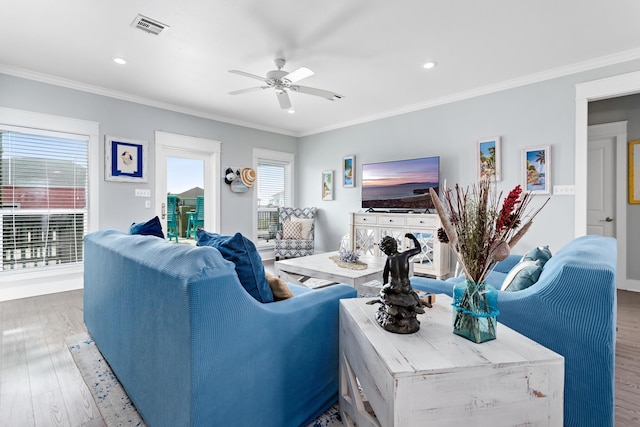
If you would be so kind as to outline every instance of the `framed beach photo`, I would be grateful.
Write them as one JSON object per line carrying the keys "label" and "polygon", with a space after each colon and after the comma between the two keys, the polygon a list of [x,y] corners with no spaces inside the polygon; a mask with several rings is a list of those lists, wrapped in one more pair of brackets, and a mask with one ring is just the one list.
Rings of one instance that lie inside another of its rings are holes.
{"label": "framed beach photo", "polygon": [[527,147],[522,150],[523,190],[533,193],[546,194],[551,194],[551,163],[550,146],[541,146]]}
{"label": "framed beach photo", "polygon": [[343,162],[343,186],[349,188],[355,187],[355,157],[356,156],[353,155],[344,157]]}
{"label": "framed beach photo", "polygon": [[333,170],[322,171],[322,200],[329,201],[334,199],[334,188],[333,184],[334,172]]}
{"label": "framed beach photo", "polygon": [[105,180],[109,181],[132,182],[147,182],[147,142],[105,135]]}
{"label": "framed beach photo", "polygon": [[477,143],[477,162],[478,176],[479,180],[487,179],[491,181],[501,181],[501,144],[500,137],[493,137],[480,140]]}
{"label": "framed beach photo", "polygon": [[629,150],[628,154],[629,164],[628,169],[629,185],[628,183],[629,191],[629,204],[640,204],[640,140],[634,140],[629,142]]}

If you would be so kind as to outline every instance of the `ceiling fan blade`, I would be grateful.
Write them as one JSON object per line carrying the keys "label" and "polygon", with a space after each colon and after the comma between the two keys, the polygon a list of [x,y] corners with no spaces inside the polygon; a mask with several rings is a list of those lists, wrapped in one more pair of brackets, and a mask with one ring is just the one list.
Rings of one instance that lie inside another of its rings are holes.
{"label": "ceiling fan blade", "polygon": [[281,108],[284,109],[290,109],[292,106],[290,99],[287,92],[283,90],[284,91],[276,91],[276,94]]}
{"label": "ceiling fan blade", "polygon": [[255,91],[262,90],[269,88],[269,86],[258,86],[260,87],[255,87],[238,90],[230,92],[228,93],[231,95],[236,95],[251,92]]}
{"label": "ceiling fan blade", "polygon": [[237,70],[229,70],[230,73],[236,74],[255,79],[259,80],[263,82],[267,82],[267,79],[264,77],[259,76],[249,73]]}
{"label": "ceiling fan blade", "polygon": [[292,82],[292,83],[314,75],[314,72],[310,69],[306,67],[301,67],[297,69],[284,76],[283,78],[287,79]]}
{"label": "ceiling fan blade", "polygon": [[292,84],[289,89],[293,91],[307,94],[317,96],[333,101],[338,100],[344,98],[344,96],[338,94],[333,92],[319,89],[315,88],[297,85],[293,86]]}

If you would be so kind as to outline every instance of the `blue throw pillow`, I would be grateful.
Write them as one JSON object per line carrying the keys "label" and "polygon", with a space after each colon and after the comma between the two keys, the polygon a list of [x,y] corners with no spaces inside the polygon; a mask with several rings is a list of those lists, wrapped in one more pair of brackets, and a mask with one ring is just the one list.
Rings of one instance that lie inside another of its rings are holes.
{"label": "blue throw pillow", "polygon": [[135,234],[156,236],[163,239],[165,238],[164,234],[162,230],[162,226],[158,216],[156,216],[148,221],[144,223],[133,223],[130,227],[129,234],[133,235]]}
{"label": "blue throw pillow", "polygon": [[517,291],[525,289],[536,283],[543,269],[539,261],[528,260],[526,261],[522,261],[512,268],[506,277],[502,285],[501,290],[506,291]]}
{"label": "blue throw pillow", "polygon": [[524,255],[521,261],[538,261],[542,267],[552,256],[551,252],[548,246],[541,246],[532,249]]}
{"label": "blue throw pillow", "polygon": [[234,263],[236,272],[243,287],[257,300],[264,303],[274,302],[273,294],[266,278],[264,267],[262,260],[254,244],[240,233],[230,236],[207,232],[201,228],[196,231],[197,242],[197,246],[210,246],[218,249],[225,259]]}

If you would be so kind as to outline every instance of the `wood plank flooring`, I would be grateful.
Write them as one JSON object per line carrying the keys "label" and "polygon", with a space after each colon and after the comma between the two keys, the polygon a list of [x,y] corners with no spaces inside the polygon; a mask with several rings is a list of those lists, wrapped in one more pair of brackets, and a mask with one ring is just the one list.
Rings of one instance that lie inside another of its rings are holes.
{"label": "wood plank flooring", "polygon": [[[79,290],[0,303],[0,427],[58,426],[79,426],[96,427],[104,425],[88,389],[82,379],[64,342],[66,337],[85,331],[82,309],[82,291]],[[618,291],[618,333],[616,357],[616,427],[640,426],[640,293]]]}

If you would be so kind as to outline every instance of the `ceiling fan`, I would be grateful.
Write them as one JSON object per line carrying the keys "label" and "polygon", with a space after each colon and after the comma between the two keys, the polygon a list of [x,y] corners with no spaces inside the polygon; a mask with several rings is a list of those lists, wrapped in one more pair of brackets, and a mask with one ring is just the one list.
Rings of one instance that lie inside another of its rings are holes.
{"label": "ceiling fan", "polygon": [[298,81],[313,75],[313,71],[306,67],[301,67],[291,72],[282,70],[286,62],[284,58],[278,58],[274,61],[277,69],[268,72],[265,77],[237,70],[229,70],[230,73],[236,74],[262,81],[265,85],[233,91],[228,94],[235,95],[272,88],[275,90],[281,109],[290,109],[292,106],[287,90],[321,97],[331,101],[342,99],[345,97],[333,92],[324,90],[295,84]]}

